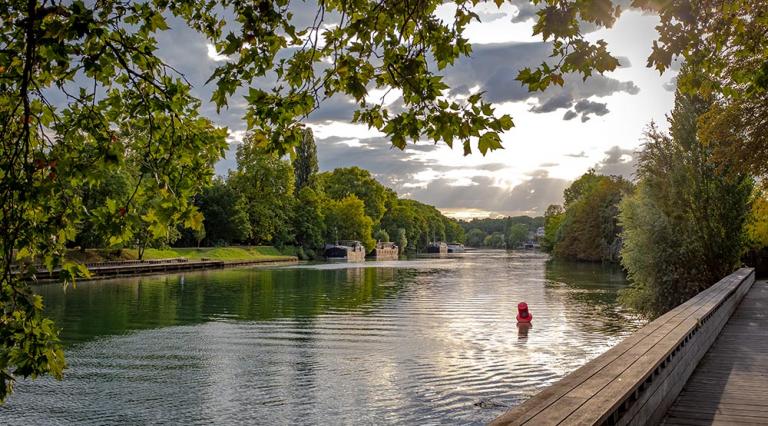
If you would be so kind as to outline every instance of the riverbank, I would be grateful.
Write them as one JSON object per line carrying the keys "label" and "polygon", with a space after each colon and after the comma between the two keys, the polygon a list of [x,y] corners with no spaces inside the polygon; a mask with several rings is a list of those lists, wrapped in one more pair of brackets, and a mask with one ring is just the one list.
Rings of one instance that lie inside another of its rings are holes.
{"label": "riverbank", "polygon": [[[271,246],[231,246],[229,247],[180,248],[156,249],[146,249],[143,260],[138,260],[138,253],[136,249],[107,250],[103,249],[74,250],[67,253],[67,259],[84,264],[89,270],[90,276],[78,278],[82,281],[128,276],[147,275],[207,269],[217,269],[240,266],[285,264],[298,263],[298,257],[287,253],[291,253],[291,248],[281,251]],[[57,281],[58,270],[52,272],[40,271],[36,280],[45,282]]]}

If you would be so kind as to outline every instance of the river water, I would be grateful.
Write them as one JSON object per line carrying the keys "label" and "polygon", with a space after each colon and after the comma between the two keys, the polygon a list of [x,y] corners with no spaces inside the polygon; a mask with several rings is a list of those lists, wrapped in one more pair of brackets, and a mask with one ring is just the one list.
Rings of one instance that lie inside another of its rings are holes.
{"label": "river water", "polygon": [[[63,382],[46,378],[18,383],[15,392],[0,410],[0,423],[21,424],[181,423],[186,424],[458,424],[485,423],[610,348],[642,323],[616,304],[616,292],[627,284],[620,271],[598,265],[547,262],[547,256],[532,252],[475,251],[451,257],[357,264],[326,264],[222,270],[79,283],[75,289],[49,285],[35,289],[44,295],[47,311],[61,328],[68,365]],[[517,302],[527,301],[534,316],[532,329],[517,328],[515,319]]]}

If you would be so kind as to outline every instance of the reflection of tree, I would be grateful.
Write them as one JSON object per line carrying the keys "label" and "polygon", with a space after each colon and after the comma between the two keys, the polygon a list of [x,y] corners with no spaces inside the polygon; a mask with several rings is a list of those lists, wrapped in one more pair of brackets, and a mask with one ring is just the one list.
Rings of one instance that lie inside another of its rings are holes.
{"label": "reflection of tree", "polygon": [[75,288],[70,288],[64,293],[59,286],[42,286],[37,289],[45,298],[48,312],[62,328],[62,339],[68,343],[88,340],[96,336],[118,334],[132,330],[198,323],[219,319],[252,320],[262,321],[283,318],[309,320],[328,311],[347,311],[368,312],[377,301],[399,291],[406,271],[372,268],[348,268],[324,270],[294,268],[274,270],[228,270],[156,277],[138,277],[115,280],[81,283]]}
{"label": "reflection of tree", "polygon": [[549,297],[561,297],[568,300],[562,304],[569,307],[563,314],[568,317],[570,322],[588,332],[615,333],[630,329],[627,324],[638,322],[637,317],[631,312],[617,305],[618,292],[628,285],[624,272],[617,265],[607,264],[554,260],[546,263],[545,274],[546,283],[545,290]]}

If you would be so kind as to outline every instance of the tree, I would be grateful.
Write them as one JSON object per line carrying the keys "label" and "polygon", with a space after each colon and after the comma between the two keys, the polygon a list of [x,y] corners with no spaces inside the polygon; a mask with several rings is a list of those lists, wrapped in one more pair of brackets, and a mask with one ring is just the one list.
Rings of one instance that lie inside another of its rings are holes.
{"label": "tree", "polygon": [[544,251],[550,253],[554,250],[555,245],[559,237],[559,233],[560,227],[565,217],[565,210],[560,205],[549,205],[545,214],[544,236],[541,242],[541,246]]}
{"label": "tree", "polygon": [[325,206],[326,216],[326,238],[328,241],[345,240],[358,240],[365,246],[366,250],[372,250],[375,246],[375,242],[372,238],[372,219],[365,214],[364,203],[354,195],[350,195],[340,200],[328,199]]}
{"label": "tree", "polygon": [[[390,209],[386,211],[381,220],[381,227],[387,231],[390,235],[397,235],[400,229],[404,230],[411,249],[416,250],[415,243],[417,241],[421,232],[417,223],[417,218],[415,212],[410,205],[401,200],[396,199],[391,205]],[[407,247],[401,247],[403,252]]]}
{"label": "tree", "polygon": [[746,226],[746,234],[748,247],[754,250],[759,250],[768,247],[768,199],[762,190],[754,195],[749,217]]}
{"label": "tree", "polygon": [[487,234],[480,229],[476,228],[472,228],[474,229],[469,230],[466,236],[466,244],[471,247],[482,247],[486,238]]}
{"label": "tree", "polygon": [[390,240],[389,234],[383,229],[379,229],[374,235],[374,240],[381,242],[389,242]]}
{"label": "tree", "polygon": [[73,244],[83,249],[90,248],[101,248],[109,246],[109,238],[114,234],[113,230],[103,227],[111,221],[104,217],[98,217],[98,213],[103,213],[100,207],[104,206],[108,199],[125,199],[135,186],[131,175],[124,170],[116,170],[102,181],[90,186],[84,186],[81,190],[83,206],[88,212],[79,223]]}
{"label": "tree", "polygon": [[330,172],[326,172],[319,175],[318,179],[326,195],[332,199],[340,200],[350,195],[354,195],[364,203],[366,213],[372,220],[375,226],[379,223],[386,210],[390,197],[397,197],[394,194],[372,177],[369,171],[356,167],[338,168]]}
{"label": "tree", "polygon": [[516,224],[512,224],[508,229],[506,235],[506,247],[510,249],[518,248],[528,239],[529,231],[528,227],[523,224],[518,223]]}
{"label": "tree", "polygon": [[486,236],[482,244],[487,247],[501,249],[506,248],[506,243],[504,234],[500,232],[495,232],[490,235]]}
{"label": "tree", "polygon": [[403,254],[408,246],[408,241],[406,231],[404,228],[399,228],[397,231],[397,243],[399,250],[400,254]]}
{"label": "tree", "polygon": [[[621,230],[618,221],[618,204],[624,196],[632,191],[632,184],[621,177],[597,175],[594,170],[589,170],[564,191],[565,207],[561,222],[555,232],[556,236],[552,252],[556,257],[577,260],[618,262],[621,244],[619,236]],[[558,217],[551,221],[560,221]]]}
{"label": "tree", "polygon": [[324,210],[326,202],[318,192],[310,186],[305,186],[298,192],[295,213],[293,217],[294,223],[293,227],[296,235],[296,243],[303,248],[305,253],[311,257],[314,257],[315,252],[321,249],[324,245],[326,241],[333,241],[325,238],[326,233],[325,214]]}
{"label": "tree", "polygon": [[446,234],[446,241],[460,243],[464,243],[466,239],[464,229],[456,220],[443,216],[443,221]]}
{"label": "tree", "polygon": [[295,175],[295,192],[297,193],[306,186],[312,186],[314,183],[314,178],[318,171],[317,150],[312,131],[308,127],[304,132],[302,139],[296,150],[293,166]]}
{"label": "tree", "polygon": [[686,300],[728,275],[738,265],[744,245],[744,226],[749,213],[749,202],[753,186],[750,178],[742,173],[717,173],[718,168],[731,169],[730,165],[717,162],[711,149],[696,138],[699,116],[709,108],[709,100],[677,91],[675,105],[670,118],[670,135],[663,134],[652,125],[647,134],[647,141],[639,157],[637,174],[640,179],[636,192],[621,203],[621,222],[623,229],[622,263],[628,272],[633,287],[622,294],[622,301],[649,315],[658,315]]}
{"label": "tree", "polygon": [[236,241],[244,241],[251,235],[250,223],[245,201],[232,186],[221,178],[217,178],[213,181],[212,185],[204,189],[203,193],[199,196],[198,203],[199,208],[204,217],[205,240],[208,245],[226,245]]}
{"label": "tree", "polygon": [[234,189],[243,197],[250,224],[249,242],[253,244],[272,244],[281,245],[294,240],[291,216],[295,202],[294,193],[294,173],[290,163],[275,153],[267,149],[263,141],[259,141],[255,134],[248,134],[237,150],[237,170],[231,173],[229,179]]}

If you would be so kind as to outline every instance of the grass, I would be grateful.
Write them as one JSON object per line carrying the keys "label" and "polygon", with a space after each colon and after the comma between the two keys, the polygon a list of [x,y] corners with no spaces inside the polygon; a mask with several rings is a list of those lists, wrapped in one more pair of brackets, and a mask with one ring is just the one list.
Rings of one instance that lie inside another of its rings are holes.
{"label": "grass", "polygon": [[[287,259],[292,254],[290,249],[283,252],[272,246],[230,246],[224,247],[184,248],[152,249],[145,249],[144,260],[156,260],[182,257],[191,260],[199,260],[204,259],[230,261],[275,260]],[[94,262],[112,260],[132,260],[138,258],[138,251],[134,249],[117,250],[86,250],[85,253],[78,251],[71,251],[68,257],[74,260],[89,262]]]}

